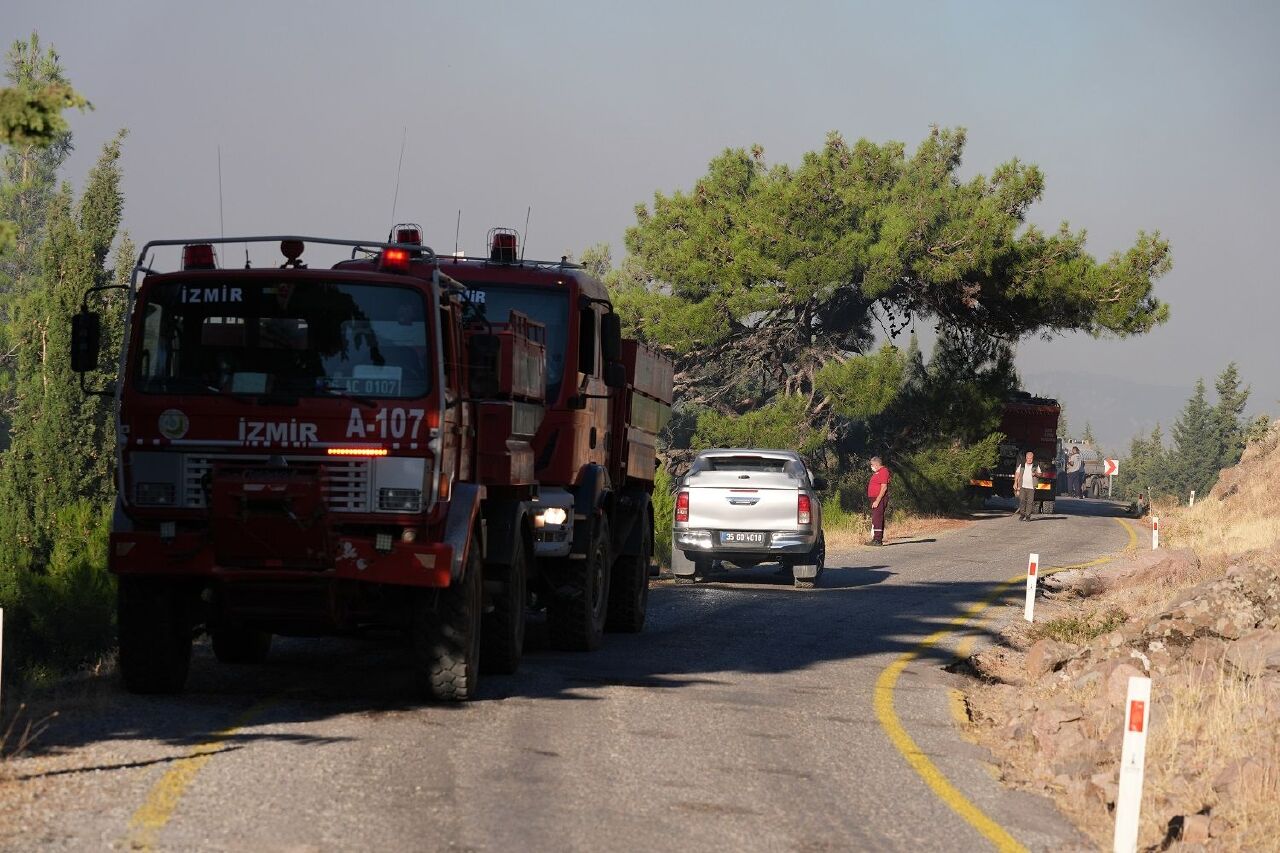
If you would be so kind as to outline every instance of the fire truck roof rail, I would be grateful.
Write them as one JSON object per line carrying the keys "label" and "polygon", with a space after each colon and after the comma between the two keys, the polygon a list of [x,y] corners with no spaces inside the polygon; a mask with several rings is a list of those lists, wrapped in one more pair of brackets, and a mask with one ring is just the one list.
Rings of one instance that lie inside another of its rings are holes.
{"label": "fire truck roof rail", "polygon": [[581,270],[586,269],[580,264],[568,261],[565,257],[558,261],[545,261],[525,259],[509,262],[495,261],[488,257],[460,255],[444,255],[439,257],[442,262],[459,261],[471,261],[497,267],[533,268],[553,270],[558,269]]}
{"label": "fire truck roof rail", "polygon": [[178,239],[151,240],[144,245],[139,253],[135,269],[150,272],[146,265],[146,259],[151,250],[158,247],[181,246],[192,244],[213,244],[213,245],[279,243],[294,241],[306,244],[317,244],[343,246],[373,251],[390,248],[404,249],[421,253],[422,258],[431,263],[437,262],[437,255],[430,247],[419,244],[408,244],[338,238],[316,237],[296,235],[265,235],[261,236],[217,237],[201,237]]}

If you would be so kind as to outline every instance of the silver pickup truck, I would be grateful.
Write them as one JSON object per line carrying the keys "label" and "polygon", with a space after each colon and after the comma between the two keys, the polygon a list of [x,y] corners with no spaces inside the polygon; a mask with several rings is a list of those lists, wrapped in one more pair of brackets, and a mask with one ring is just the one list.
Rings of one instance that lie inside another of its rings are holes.
{"label": "silver pickup truck", "polygon": [[825,556],[821,504],[817,492],[825,488],[825,482],[812,476],[797,452],[781,450],[714,449],[699,452],[677,490],[673,532],[673,572],[678,582],[690,582],[707,575],[715,562],[727,562],[744,568],[775,561],[791,569],[798,587],[811,587],[823,571]]}

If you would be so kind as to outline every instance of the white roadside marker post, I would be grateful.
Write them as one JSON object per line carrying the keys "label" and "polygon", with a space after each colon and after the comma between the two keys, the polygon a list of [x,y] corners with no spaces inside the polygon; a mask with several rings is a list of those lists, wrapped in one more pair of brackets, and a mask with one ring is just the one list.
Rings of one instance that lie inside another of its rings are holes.
{"label": "white roadside marker post", "polygon": [[1149,724],[1151,679],[1143,676],[1130,676],[1125,709],[1123,745],[1119,775],[1113,853],[1134,853],[1137,849],[1140,809],[1144,774],[1145,748]]}
{"label": "white roadside marker post", "polygon": [[1159,546],[1159,520],[1158,516],[1153,516],[1152,521],[1152,550],[1157,550]]}
{"label": "white roadside marker post", "polygon": [[1033,622],[1033,614],[1038,572],[1039,555],[1032,552],[1029,556],[1027,575],[1026,598],[1024,617],[1026,621]]}
{"label": "white roadside marker post", "polygon": [[1190,495],[1189,503],[1189,507],[1194,507],[1195,503],[1195,498],[1196,494],[1195,490],[1191,490]]}

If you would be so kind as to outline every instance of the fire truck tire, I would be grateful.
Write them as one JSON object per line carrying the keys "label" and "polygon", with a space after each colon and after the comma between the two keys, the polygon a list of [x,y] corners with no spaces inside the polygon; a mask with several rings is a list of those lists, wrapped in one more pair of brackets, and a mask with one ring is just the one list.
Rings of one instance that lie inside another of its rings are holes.
{"label": "fire truck tire", "polygon": [[272,634],[269,632],[243,628],[222,628],[211,631],[212,646],[216,659],[223,663],[234,664],[259,664],[264,662],[268,655],[272,641]]}
{"label": "fire truck tire", "polygon": [[642,522],[645,528],[642,534],[641,554],[619,557],[613,566],[606,630],[614,632],[635,633],[642,631],[646,616],[649,593],[649,567],[653,550],[652,526],[646,516]]}
{"label": "fire truck tire", "polygon": [[1055,511],[1055,501],[1044,501],[1040,503],[1040,512],[1044,514],[1053,514]]}
{"label": "fire truck tire", "polygon": [[609,601],[610,571],[610,542],[607,519],[601,518],[584,559],[564,561],[564,574],[573,593],[559,595],[552,599],[548,608],[548,631],[551,645],[558,649],[576,651],[592,651],[598,648],[602,641]]}
{"label": "fire truck tire", "polygon": [[490,594],[491,609],[484,613],[482,620],[481,640],[482,644],[481,656],[482,670],[487,673],[511,674],[517,671],[523,652],[526,624],[527,583],[529,560],[526,544],[523,540],[514,550],[511,566],[503,568],[496,579],[502,590]]}
{"label": "fire truck tire", "polygon": [[182,691],[188,676],[192,644],[192,627],[185,615],[179,588],[166,582],[131,578],[120,578],[118,591],[119,664],[123,683],[130,692],[142,694],[174,694]]}
{"label": "fire truck tire", "polygon": [[478,543],[472,542],[464,572],[458,582],[445,589],[422,591],[416,609],[411,635],[412,648],[421,683],[427,696],[434,701],[447,702],[467,701],[475,697],[479,679],[479,661],[481,654],[481,622],[483,602],[482,562]]}

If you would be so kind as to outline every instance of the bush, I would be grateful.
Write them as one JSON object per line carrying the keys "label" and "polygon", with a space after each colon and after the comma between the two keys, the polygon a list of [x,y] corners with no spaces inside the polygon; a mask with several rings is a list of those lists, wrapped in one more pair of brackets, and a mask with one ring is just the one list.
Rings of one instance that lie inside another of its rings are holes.
{"label": "bush", "polygon": [[115,583],[106,566],[109,525],[109,513],[85,501],[76,502],[55,512],[53,536],[54,545],[49,564],[42,570],[21,569],[7,573],[0,583],[0,602],[6,613],[6,662],[11,671],[26,677],[34,673],[65,671],[94,661],[112,647],[115,639]]}
{"label": "bush", "polygon": [[926,514],[955,512],[965,506],[967,485],[974,472],[984,467],[993,467],[997,460],[1000,434],[996,433],[971,446],[956,444],[924,448],[901,460],[896,460],[895,483],[891,488],[891,506]]}
{"label": "bush", "polygon": [[654,542],[655,554],[662,566],[669,567],[672,543],[672,528],[674,512],[674,481],[665,464],[656,471],[652,500],[654,527]]}

